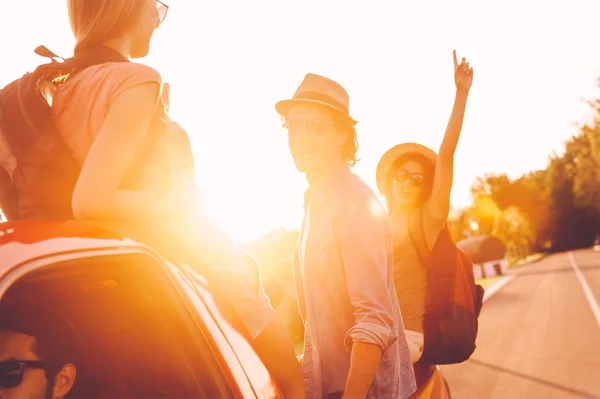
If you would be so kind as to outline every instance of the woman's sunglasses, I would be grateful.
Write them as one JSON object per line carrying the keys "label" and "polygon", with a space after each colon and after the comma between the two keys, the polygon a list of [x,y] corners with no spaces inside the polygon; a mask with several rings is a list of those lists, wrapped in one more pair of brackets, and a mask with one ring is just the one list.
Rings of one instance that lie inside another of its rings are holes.
{"label": "woman's sunglasses", "polygon": [[46,364],[41,361],[8,360],[6,361],[0,362],[0,389],[10,389],[16,387],[22,383],[25,369],[29,368],[46,369]]}
{"label": "woman's sunglasses", "polygon": [[424,174],[417,172],[411,173],[404,169],[398,169],[394,178],[394,179],[400,183],[403,183],[409,180],[409,184],[415,187],[423,187],[425,180]]}
{"label": "woman's sunglasses", "polygon": [[157,0],[156,6],[157,4],[157,9],[159,17],[159,23],[161,23],[165,20],[169,7],[169,6],[159,0]]}

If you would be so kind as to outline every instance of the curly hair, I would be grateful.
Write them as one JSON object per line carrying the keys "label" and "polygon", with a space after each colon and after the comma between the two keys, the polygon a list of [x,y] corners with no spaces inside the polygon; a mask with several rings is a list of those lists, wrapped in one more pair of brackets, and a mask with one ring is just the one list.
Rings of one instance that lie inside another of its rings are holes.
{"label": "curly hair", "polygon": [[346,134],[347,139],[345,143],[341,148],[342,158],[346,164],[350,167],[355,166],[358,160],[357,158],[357,154],[359,146],[356,128],[353,124],[349,123],[347,119],[337,116],[333,116],[338,130]]}

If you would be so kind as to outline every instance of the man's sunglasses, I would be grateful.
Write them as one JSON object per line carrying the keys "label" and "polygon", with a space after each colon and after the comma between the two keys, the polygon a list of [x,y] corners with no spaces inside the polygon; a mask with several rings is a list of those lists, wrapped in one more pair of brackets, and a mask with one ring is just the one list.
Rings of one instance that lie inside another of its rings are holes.
{"label": "man's sunglasses", "polygon": [[398,169],[394,178],[394,179],[400,183],[403,183],[409,180],[409,184],[415,187],[423,187],[425,180],[424,174],[416,172],[412,173],[404,169]]}
{"label": "man's sunglasses", "polygon": [[0,389],[10,389],[16,387],[22,383],[25,369],[29,368],[46,369],[47,365],[43,361],[11,360],[0,362]]}
{"label": "man's sunglasses", "polygon": [[156,4],[159,17],[159,24],[163,22],[166,18],[169,7],[169,6],[159,0],[157,0]]}

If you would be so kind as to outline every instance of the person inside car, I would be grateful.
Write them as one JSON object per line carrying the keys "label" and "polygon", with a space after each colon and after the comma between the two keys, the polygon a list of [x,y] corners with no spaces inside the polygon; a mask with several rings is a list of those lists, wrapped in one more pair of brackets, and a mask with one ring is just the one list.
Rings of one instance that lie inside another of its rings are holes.
{"label": "person inside car", "polygon": [[0,399],[44,399],[81,398],[86,397],[76,393],[77,369],[77,334],[68,321],[52,310],[40,307],[7,305],[3,304],[0,308]]}

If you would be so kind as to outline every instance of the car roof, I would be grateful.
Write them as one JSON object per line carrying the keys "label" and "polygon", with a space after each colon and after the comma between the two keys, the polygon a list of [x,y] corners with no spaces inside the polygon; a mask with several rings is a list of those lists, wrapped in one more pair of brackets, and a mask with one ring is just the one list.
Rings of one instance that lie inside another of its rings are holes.
{"label": "car roof", "polygon": [[50,221],[29,221],[25,222],[10,222],[0,223],[0,277],[10,270],[21,264],[40,258],[67,252],[119,247],[144,248],[149,249],[141,239],[136,239],[132,237],[144,237],[140,232],[140,224],[127,224],[111,222]]}

